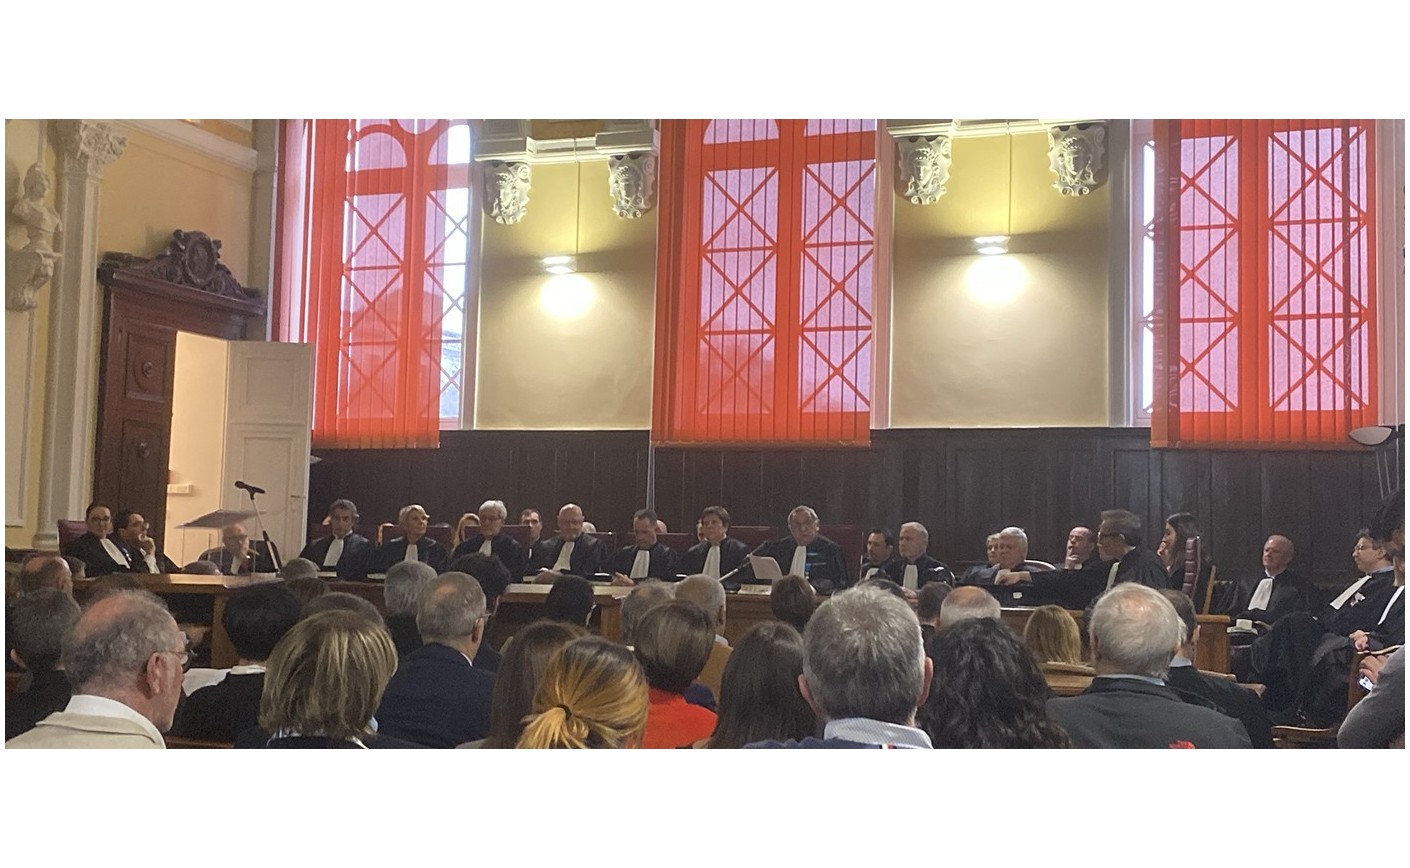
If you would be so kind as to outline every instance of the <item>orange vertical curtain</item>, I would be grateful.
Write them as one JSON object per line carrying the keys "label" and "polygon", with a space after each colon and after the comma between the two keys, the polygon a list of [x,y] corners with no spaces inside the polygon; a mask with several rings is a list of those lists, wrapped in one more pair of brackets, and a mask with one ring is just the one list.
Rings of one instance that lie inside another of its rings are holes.
{"label": "orange vertical curtain", "polygon": [[280,331],[286,339],[307,341],[314,345],[314,401],[313,440],[314,446],[357,448],[438,447],[440,427],[442,292],[436,281],[437,213],[426,204],[448,185],[444,153],[447,121],[286,120],[283,135],[285,177],[280,216],[281,245],[277,281],[287,302],[280,304]]}
{"label": "orange vertical curtain", "polygon": [[876,123],[862,120],[766,120],[664,120],[661,125],[660,237],[658,243],[657,322],[652,439],[657,444],[868,444],[871,402],[874,293],[878,288],[875,248]]}
{"label": "orange vertical curtain", "polygon": [[1366,120],[1166,120],[1155,124],[1155,351],[1152,444],[1156,446],[1353,447],[1346,435],[1355,428],[1377,424],[1374,123]]}

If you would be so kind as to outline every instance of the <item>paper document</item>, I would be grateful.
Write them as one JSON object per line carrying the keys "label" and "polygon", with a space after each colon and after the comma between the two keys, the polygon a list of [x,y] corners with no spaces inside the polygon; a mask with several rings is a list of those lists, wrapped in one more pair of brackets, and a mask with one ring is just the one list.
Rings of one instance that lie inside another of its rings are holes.
{"label": "paper document", "polygon": [[783,575],[777,560],[771,557],[750,555],[749,561],[756,580],[772,582],[781,579]]}

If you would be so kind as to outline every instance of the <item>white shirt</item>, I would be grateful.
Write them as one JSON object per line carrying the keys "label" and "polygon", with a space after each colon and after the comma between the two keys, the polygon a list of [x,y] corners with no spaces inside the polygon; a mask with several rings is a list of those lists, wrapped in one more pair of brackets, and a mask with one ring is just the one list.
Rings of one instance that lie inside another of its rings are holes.
{"label": "white shirt", "polygon": [[720,547],[717,545],[711,545],[708,549],[703,568],[703,574],[707,575],[713,578],[720,578]]}
{"label": "white shirt", "polygon": [[629,578],[638,579],[646,577],[649,571],[650,555],[650,551],[646,550],[638,549],[635,555],[631,569],[629,573]]}
{"label": "white shirt", "polygon": [[116,700],[94,695],[80,694],[71,697],[65,711],[69,713],[102,717],[121,718],[137,724],[160,744],[165,743],[161,734],[151,721],[130,707]]}
{"label": "white shirt", "polygon": [[1378,626],[1384,623],[1391,609],[1404,590],[1403,586],[1395,588],[1396,589],[1386,606],[1378,622]]}
{"label": "white shirt", "polygon": [[224,681],[227,675],[259,674],[266,672],[266,666],[262,664],[239,665],[226,669],[193,668],[186,673],[183,680],[183,692],[188,696],[200,689],[218,684]]}
{"label": "white shirt", "polygon": [[344,546],[344,542],[342,538],[338,537],[334,537],[331,542],[328,550],[322,562],[322,566],[336,566],[341,556]]}
{"label": "white shirt", "polygon": [[408,543],[406,549],[403,562],[414,562],[419,561],[419,547],[417,544]]}
{"label": "white shirt", "polygon": [[1338,610],[1350,599],[1359,592],[1360,588],[1370,579],[1369,575],[1362,577],[1356,581],[1328,605],[1335,610]]}
{"label": "white shirt", "polygon": [[1266,576],[1259,583],[1247,607],[1248,610],[1265,610],[1269,604],[1273,590],[1274,579]]}
{"label": "white shirt", "polygon": [[480,554],[488,556],[492,554],[492,538],[485,538],[479,549]]}
{"label": "white shirt", "polygon": [[801,545],[796,547],[789,569],[789,573],[794,575],[803,576],[807,553],[807,547]]}
{"label": "white shirt", "polygon": [[870,579],[873,577],[882,573],[881,567],[879,566],[872,565],[865,567],[862,571],[861,580],[865,581]]}
{"label": "white shirt", "polygon": [[574,539],[566,542],[562,545],[558,558],[551,569],[554,571],[565,571],[571,569],[571,556],[576,544]]}
{"label": "white shirt", "polygon": [[902,587],[906,589],[918,590],[918,567],[913,564],[909,564],[904,567]]}

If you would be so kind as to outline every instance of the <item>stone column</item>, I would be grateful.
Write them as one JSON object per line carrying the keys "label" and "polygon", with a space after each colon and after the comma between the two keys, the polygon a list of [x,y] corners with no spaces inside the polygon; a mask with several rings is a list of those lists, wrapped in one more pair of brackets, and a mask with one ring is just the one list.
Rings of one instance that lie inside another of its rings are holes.
{"label": "stone column", "polygon": [[97,246],[99,191],[103,169],[123,153],[127,138],[114,134],[107,123],[83,120],[51,121],[58,166],[57,204],[63,230],[52,284],[44,423],[37,524],[33,547],[52,551],[58,547],[56,520],[60,518],[80,518],[91,494],[96,425],[97,334],[101,313],[101,298],[95,277],[100,255]]}

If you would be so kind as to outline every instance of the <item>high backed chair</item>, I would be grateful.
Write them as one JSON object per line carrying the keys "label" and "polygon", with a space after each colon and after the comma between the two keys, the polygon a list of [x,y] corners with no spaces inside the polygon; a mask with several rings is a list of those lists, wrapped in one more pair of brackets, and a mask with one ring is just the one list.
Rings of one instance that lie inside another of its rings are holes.
{"label": "high backed chair", "polygon": [[448,523],[436,523],[428,526],[426,535],[436,541],[449,550],[454,530]]}
{"label": "high backed chair", "polygon": [[768,526],[755,526],[733,525],[729,528],[728,535],[743,542],[752,550],[776,537],[773,528]]}
{"label": "high backed chair", "polygon": [[56,523],[60,549],[62,551],[87,531],[86,521],[58,519]]}
{"label": "high backed chair", "polygon": [[676,551],[683,554],[691,547],[697,543],[698,539],[694,533],[680,533],[670,532],[658,535],[659,542]]}
{"label": "high backed chair", "polygon": [[526,549],[526,553],[530,545],[531,529],[527,524],[506,524],[502,526],[501,531],[513,539]]}

